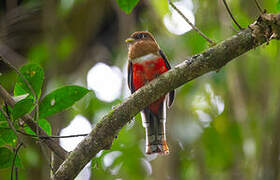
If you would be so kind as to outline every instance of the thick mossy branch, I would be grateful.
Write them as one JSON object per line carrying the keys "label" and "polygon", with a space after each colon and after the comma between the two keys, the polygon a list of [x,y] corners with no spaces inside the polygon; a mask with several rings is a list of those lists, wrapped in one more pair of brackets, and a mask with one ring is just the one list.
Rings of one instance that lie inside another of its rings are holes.
{"label": "thick mossy branch", "polygon": [[264,14],[253,24],[250,27],[213,47],[212,47],[201,53],[193,56],[169,71],[163,74],[153,81],[137,91],[102,119],[85,139],[70,154],[57,171],[53,179],[61,180],[64,179],[74,179],[81,170],[100,150],[110,148],[111,145],[115,136],[126,123],[139,112],[154,101],[170,91],[208,72],[218,70],[235,58],[274,38],[279,38],[280,21],[279,14]]}

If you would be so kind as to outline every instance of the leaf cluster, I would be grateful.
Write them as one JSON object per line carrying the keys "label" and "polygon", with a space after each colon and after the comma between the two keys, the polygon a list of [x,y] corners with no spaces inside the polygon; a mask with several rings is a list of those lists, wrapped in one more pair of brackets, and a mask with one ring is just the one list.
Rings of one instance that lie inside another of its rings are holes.
{"label": "leaf cluster", "polygon": [[[7,168],[12,166],[14,156],[12,151],[16,148],[17,144],[19,143],[16,135],[14,131],[9,127],[8,120],[12,121],[14,128],[19,131],[23,131],[30,135],[36,135],[36,132],[34,132],[26,125],[20,125],[20,121],[21,117],[27,114],[33,114],[34,119],[32,120],[35,122],[50,136],[52,135],[52,130],[51,126],[49,122],[46,118],[62,111],[71,107],[74,103],[78,101],[87,94],[89,90],[83,87],[72,85],[64,86],[55,90],[51,92],[41,99],[41,95],[44,78],[44,72],[41,66],[37,64],[27,64],[22,66],[19,71],[21,75],[18,75],[16,83],[14,89],[14,99],[17,101],[14,107],[8,107],[8,111],[5,116],[1,111],[0,115],[0,168]],[[20,157],[16,157],[15,166],[17,167],[21,166]],[[7,108],[3,106],[3,110]],[[38,106],[38,109],[35,107]]]}

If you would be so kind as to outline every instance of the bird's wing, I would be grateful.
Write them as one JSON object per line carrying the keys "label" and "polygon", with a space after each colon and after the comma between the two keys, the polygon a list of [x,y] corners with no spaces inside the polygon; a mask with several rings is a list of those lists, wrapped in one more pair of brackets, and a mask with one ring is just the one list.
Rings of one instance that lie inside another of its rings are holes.
{"label": "bird's wing", "polygon": [[128,63],[128,78],[127,76],[128,82],[128,86],[132,94],[133,93],[135,92],[135,89],[133,83],[133,68],[132,63],[130,60]]}
{"label": "bird's wing", "polygon": [[[167,69],[167,71],[171,69],[171,67],[168,61],[166,56],[165,55],[162,50],[159,50],[159,53],[163,59],[166,67]],[[168,107],[171,107],[172,103],[173,104],[175,96],[175,90],[173,90],[169,92],[168,105]]]}

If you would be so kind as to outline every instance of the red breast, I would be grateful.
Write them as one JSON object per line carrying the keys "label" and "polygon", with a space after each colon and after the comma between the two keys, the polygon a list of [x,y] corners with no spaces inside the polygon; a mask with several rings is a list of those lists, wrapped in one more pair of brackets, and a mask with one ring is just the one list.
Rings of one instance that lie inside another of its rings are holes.
{"label": "red breast", "polygon": [[133,63],[133,83],[136,90],[143,86],[145,84],[158,76],[163,73],[167,71],[164,61],[161,57],[159,57],[151,60],[147,60],[143,62],[139,63]]}
{"label": "red breast", "polygon": [[[133,83],[136,90],[138,89],[161,74],[167,71],[163,58],[159,57],[151,60],[147,60],[140,62],[136,63],[138,62],[133,63]],[[164,100],[164,97],[160,98],[160,99],[153,103],[149,106],[151,110],[155,113],[157,113],[161,102]]]}

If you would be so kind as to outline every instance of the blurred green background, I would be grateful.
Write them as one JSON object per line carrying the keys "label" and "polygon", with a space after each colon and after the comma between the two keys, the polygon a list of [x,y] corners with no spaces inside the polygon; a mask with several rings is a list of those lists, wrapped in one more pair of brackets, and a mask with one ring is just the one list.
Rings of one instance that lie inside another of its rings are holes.
{"label": "blurred green background", "polygon": [[[209,73],[184,85],[176,90],[175,104],[168,110],[167,121],[167,136],[170,152],[169,156],[148,156],[144,154],[144,129],[141,124],[141,119],[139,115],[121,130],[111,149],[103,151],[97,157],[93,159],[90,168],[91,174],[89,179],[116,180],[132,180],[143,179],[150,180],[173,179],[213,179],[217,180],[230,179],[280,179],[279,173],[280,133],[280,85],[279,42],[273,40],[267,45],[263,45],[237,58],[218,72]],[[127,48],[124,40],[133,32],[137,30],[147,30],[153,33],[161,48],[165,53],[173,67],[192,55],[200,52],[208,47],[207,42],[195,32],[191,31],[178,35],[169,32],[163,22],[164,16],[170,12],[167,1],[151,0],[141,0],[130,14],[126,14],[118,5],[115,0],[51,0],[46,1],[26,0],[2,0],[0,4],[0,40],[17,53],[26,58],[12,58],[9,62],[19,67],[27,63],[39,63],[45,71],[45,78],[42,96],[54,89],[66,84],[76,84],[88,87],[87,73],[96,64],[102,62],[111,67],[118,67],[123,74],[121,78],[121,94],[112,101],[102,101],[94,90],[70,109],[49,118],[54,136],[58,135],[62,128],[66,127],[77,114],[86,118],[93,126],[116,105],[128,96],[125,74],[127,57]],[[195,18],[195,24],[214,41],[219,42],[235,34],[235,26],[229,17],[221,0],[181,0],[187,3],[192,2],[193,6],[191,10]],[[26,180],[49,179],[49,170],[48,160],[38,145],[31,139],[27,137],[28,146],[21,149],[19,153],[22,165],[19,169],[19,179]],[[246,27],[258,18],[259,12],[253,0],[236,0],[227,2],[233,14],[242,27]],[[16,80],[16,73],[3,64],[0,64],[0,83],[12,93]],[[262,7],[270,13],[279,13],[280,4],[277,0],[259,0]],[[10,169],[0,169],[0,179],[10,179]]]}

